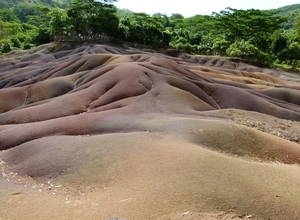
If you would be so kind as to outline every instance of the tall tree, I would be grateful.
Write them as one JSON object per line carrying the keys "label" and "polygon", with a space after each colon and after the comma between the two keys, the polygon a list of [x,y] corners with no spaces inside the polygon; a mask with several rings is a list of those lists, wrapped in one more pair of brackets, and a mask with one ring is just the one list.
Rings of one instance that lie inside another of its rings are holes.
{"label": "tall tree", "polygon": [[296,18],[294,23],[294,27],[296,34],[296,35],[299,41],[300,39],[300,12],[299,12]]}
{"label": "tall tree", "polygon": [[134,14],[126,19],[122,19],[121,21],[123,26],[128,27],[129,32],[128,37],[129,42],[133,42],[146,45],[154,45],[156,46],[164,44],[168,45],[168,42],[164,42],[169,40],[169,36],[167,32],[163,32],[165,31],[165,27],[166,21],[164,17],[157,14],[155,14],[151,16],[145,13],[134,13]]}
{"label": "tall tree", "polygon": [[70,32],[71,27],[70,26],[70,19],[67,14],[66,10],[62,9],[56,7],[49,12],[50,19],[49,24],[49,29],[50,35],[54,37],[57,36],[61,36],[68,35]]}
{"label": "tall tree", "polygon": [[172,14],[169,18],[169,26],[173,29],[175,29],[175,27],[183,22],[184,18],[184,16],[180,14],[176,13],[174,14]]}
{"label": "tall tree", "polygon": [[282,24],[286,19],[280,16],[276,16],[274,11],[265,11],[253,9],[247,10],[240,10],[231,8],[227,8],[219,13],[213,13],[217,20],[217,25],[219,32],[225,35],[229,41],[234,42],[237,40],[251,40],[252,43],[261,49],[266,50],[265,46],[270,38],[274,31],[280,28]]}
{"label": "tall tree", "polygon": [[14,14],[13,10],[9,9],[1,9],[0,12],[0,19],[5,22],[19,22],[19,20],[15,14]]}
{"label": "tall tree", "polygon": [[104,0],[100,1],[92,0],[73,0],[70,4],[68,10],[67,8],[67,13],[70,19],[71,19],[71,23],[73,28],[73,33],[76,34],[89,35],[93,35],[97,34],[104,33],[111,35],[115,35],[118,31],[118,24],[119,20],[115,13],[116,11],[112,4],[116,0]]}
{"label": "tall tree", "polygon": [[14,5],[12,9],[14,13],[21,21],[22,22],[27,22],[28,20],[27,16],[33,16],[35,13],[35,7],[37,7],[33,4],[19,3],[21,4]]}

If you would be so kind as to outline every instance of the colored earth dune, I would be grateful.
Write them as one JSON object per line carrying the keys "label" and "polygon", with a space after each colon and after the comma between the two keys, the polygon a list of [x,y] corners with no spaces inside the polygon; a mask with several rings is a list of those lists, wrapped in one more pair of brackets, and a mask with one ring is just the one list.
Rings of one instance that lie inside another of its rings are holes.
{"label": "colored earth dune", "polygon": [[104,44],[90,44],[74,45],[50,43],[28,51],[14,51],[0,57],[0,163],[2,175],[0,179],[0,219],[149,219],[263,219],[298,219],[300,214],[300,144],[300,75],[282,70],[255,66],[236,60],[218,57],[196,56],[181,53],[171,56],[165,51],[144,50]]}

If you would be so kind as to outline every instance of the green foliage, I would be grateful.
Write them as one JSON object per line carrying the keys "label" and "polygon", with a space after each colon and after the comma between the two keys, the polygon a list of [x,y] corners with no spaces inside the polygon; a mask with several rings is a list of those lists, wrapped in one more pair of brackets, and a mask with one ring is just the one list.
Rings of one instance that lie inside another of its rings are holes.
{"label": "green foliage", "polygon": [[283,28],[286,30],[292,29],[296,18],[298,16],[300,9],[300,4],[292,4],[294,5],[290,5],[279,8],[275,10],[271,10],[273,11],[279,16],[286,17],[287,19],[287,21],[283,23]]}
{"label": "green foliage", "polygon": [[226,50],[226,54],[231,57],[238,57],[247,60],[260,63],[261,64],[267,64],[270,62],[268,54],[261,51],[256,47],[248,41],[241,40],[237,40],[232,44],[231,44],[229,48]]}
{"label": "green foliage", "polygon": [[251,59],[255,58],[258,50],[255,46],[246,41],[246,42],[243,40],[237,40],[232,44],[231,44],[229,48],[226,51],[227,55],[233,57],[239,57],[245,59]]}
{"label": "green foliage", "polygon": [[22,23],[17,17],[11,9],[1,9],[0,12],[0,47],[0,53],[5,53],[11,50],[20,49],[24,49],[26,45],[30,45],[35,46],[34,37],[36,36],[38,32],[38,28],[33,25],[26,23]]}
{"label": "green foliage", "polygon": [[21,47],[21,43],[18,37],[16,36],[15,36],[10,39],[10,40],[12,44],[12,47],[16,48],[20,48]]}
{"label": "green foliage", "polygon": [[184,43],[180,42],[176,44],[175,45],[172,41],[172,47],[176,49],[176,50],[183,51],[187,53],[192,53],[195,49],[192,45],[188,43]]}
{"label": "green foliage", "polygon": [[170,31],[166,30],[165,26],[167,25],[168,21],[163,14],[155,14],[151,16],[145,13],[133,13],[130,17],[128,16],[121,19],[120,22],[124,30],[126,30],[126,36],[127,36],[125,40],[136,43],[147,45],[152,45],[156,47],[163,47],[168,46],[171,39],[171,35],[172,35]]}
{"label": "green foliage", "polygon": [[297,38],[300,39],[300,11],[296,18],[294,24],[295,33]]}
{"label": "green foliage", "polygon": [[35,14],[35,10],[36,6],[32,4],[21,3],[16,5],[12,7],[12,9],[14,13],[18,18],[20,21],[26,23],[28,20],[27,16],[33,16]]}
{"label": "green foliage", "polygon": [[10,9],[1,9],[0,12],[0,20],[7,22],[18,22],[19,20],[12,10]]}
{"label": "green foliage", "polygon": [[285,48],[279,53],[278,57],[280,61],[286,61],[288,64],[295,63],[295,62],[300,60],[300,43],[298,42],[294,42],[289,45],[289,46]]}
{"label": "green foliage", "polygon": [[55,36],[83,36],[91,38],[100,34],[105,34],[122,40],[154,47],[169,47],[189,53],[238,57],[267,65],[276,59],[277,64],[284,63],[293,63],[300,60],[300,14],[299,16],[300,4],[283,7],[277,10],[262,11],[253,9],[249,10],[243,10],[228,8],[212,15],[198,15],[186,18],[180,14],[173,14],[169,16],[159,13],[151,15],[143,13],[136,13],[122,9],[118,9],[112,4],[117,0],[71,0],[26,0],[1,0],[0,5],[0,54],[15,49],[26,49],[52,41]]}
{"label": "green foliage", "polygon": [[271,51],[272,52],[275,54],[277,54],[285,48],[287,47],[288,39],[284,32],[279,30],[278,30],[274,32],[271,38],[272,42]]}
{"label": "green foliage", "polygon": [[184,16],[180,14],[176,13],[174,14],[172,14],[169,18],[169,27],[173,28],[171,29],[174,30],[176,26],[180,25],[183,21],[184,20]]}
{"label": "green foliage", "polygon": [[58,8],[53,8],[49,13],[50,20],[49,23],[49,31],[50,35],[55,36],[67,35],[70,31],[71,28],[69,24],[70,22],[71,24],[70,19],[67,14],[66,10]]}
{"label": "green foliage", "polygon": [[220,33],[226,36],[227,40],[233,42],[236,40],[245,40],[247,41],[251,39],[252,43],[261,49],[265,50],[264,46],[272,34],[281,27],[281,24],[287,20],[282,17],[275,15],[275,12],[269,11],[263,11],[254,9],[246,10],[240,10],[229,8],[218,13],[213,13],[217,20],[217,26]]}
{"label": "green foliage", "polygon": [[34,13],[34,15],[29,15],[25,17],[28,19],[28,23],[37,27],[41,28],[45,28],[49,26],[49,22],[50,16],[49,18],[49,13],[51,10],[50,8],[42,5],[36,5]]}
{"label": "green foliage", "polygon": [[73,0],[70,4],[67,10],[67,15],[69,18],[68,23],[71,27],[71,34],[74,35],[78,34],[87,36],[92,35],[103,33],[114,36],[118,33],[119,20],[115,13],[116,12],[115,8],[110,4],[115,1],[105,1],[83,0]]}
{"label": "green foliage", "polygon": [[0,41],[0,54],[10,52],[11,50],[11,45],[9,41],[2,41],[4,40]]}
{"label": "green foliage", "polygon": [[214,54],[215,55],[219,55],[223,56],[226,55],[226,51],[228,47],[229,49],[230,44],[231,43],[227,40],[223,38],[215,38],[213,42],[212,50]]}
{"label": "green foliage", "polygon": [[8,22],[0,20],[0,31],[1,29],[0,35],[0,39],[3,39],[8,38],[22,32],[22,27],[20,23],[18,22]]}
{"label": "green foliage", "polygon": [[116,14],[119,19],[121,19],[127,17],[129,17],[133,15],[135,13],[127,9],[118,9],[117,7],[116,11],[117,9]]}
{"label": "green foliage", "polygon": [[175,30],[178,29],[185,29],[189,31],[190,33],[194,34],[198,34],[203,35],[216,30],[215,28],[216,22],[216,21],[215,17],[206,15],[196,15],[191,17],[180,20],[180,22],[178,22],[174,28]]}
{"label": "green foliage", "polygon": [[[23,6],[26,8],[26,6],[43,5],[49,7],[54,7],[56,6],[62,8],[66,8],[68,5],[70,1],[71,0],[1,0],[0,5],[0,9],[7,8],[13,8],[19,5]],[[24,10],[26,11],[26,9]]]}
{"label": "green foliage", "polygon": [[[37,35],[33,37],[33,43],[34,41],[36,45],[39,45],[48,43],[52,41],[52,38],[49,33],[48,29],[40,28]],[[32,44],[28,42],[28,45],[30,45]]]}

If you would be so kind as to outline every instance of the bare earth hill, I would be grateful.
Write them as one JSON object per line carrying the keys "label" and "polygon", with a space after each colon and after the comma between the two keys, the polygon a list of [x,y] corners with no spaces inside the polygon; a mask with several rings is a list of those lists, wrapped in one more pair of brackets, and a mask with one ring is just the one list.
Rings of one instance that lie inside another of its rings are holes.
{"label": "bare earth hill", "polygon": [[0,178],[0,219],[124,219],[128,220],[149,219],[171,220],[212,219],[300,219],[300,144],[300,75],[279,70],[257,67],[237,61],[216,57],[206,57],[183,54],[173,57],[162,53],[100,44],[69,45],[47,44],[31,50],[11,52],[0,57],[0,169],[2,174]]}

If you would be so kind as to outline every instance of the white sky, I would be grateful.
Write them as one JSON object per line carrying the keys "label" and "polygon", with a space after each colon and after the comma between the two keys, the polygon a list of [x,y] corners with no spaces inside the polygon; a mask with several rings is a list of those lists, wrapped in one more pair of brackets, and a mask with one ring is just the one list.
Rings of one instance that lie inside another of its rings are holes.
{"label": "white sky", "polygon": [[219,12],[227,7],[246,10],[252,8],[261,10],[266,9],[275,9],[284,6],[294,4],[300,4],[300,0],[207,0],[203,1],[199,0],[150,0],[146,1],[138,0],[118,0],[113,4],[117,7],[121,9],[128,9],[134,12],[144,12],[150,15],[158,12],[169,16],[174,13],[178,13],[183,15],[185,17],[190,17],[198,14],[203,15],[211,15],[212,12]]}

